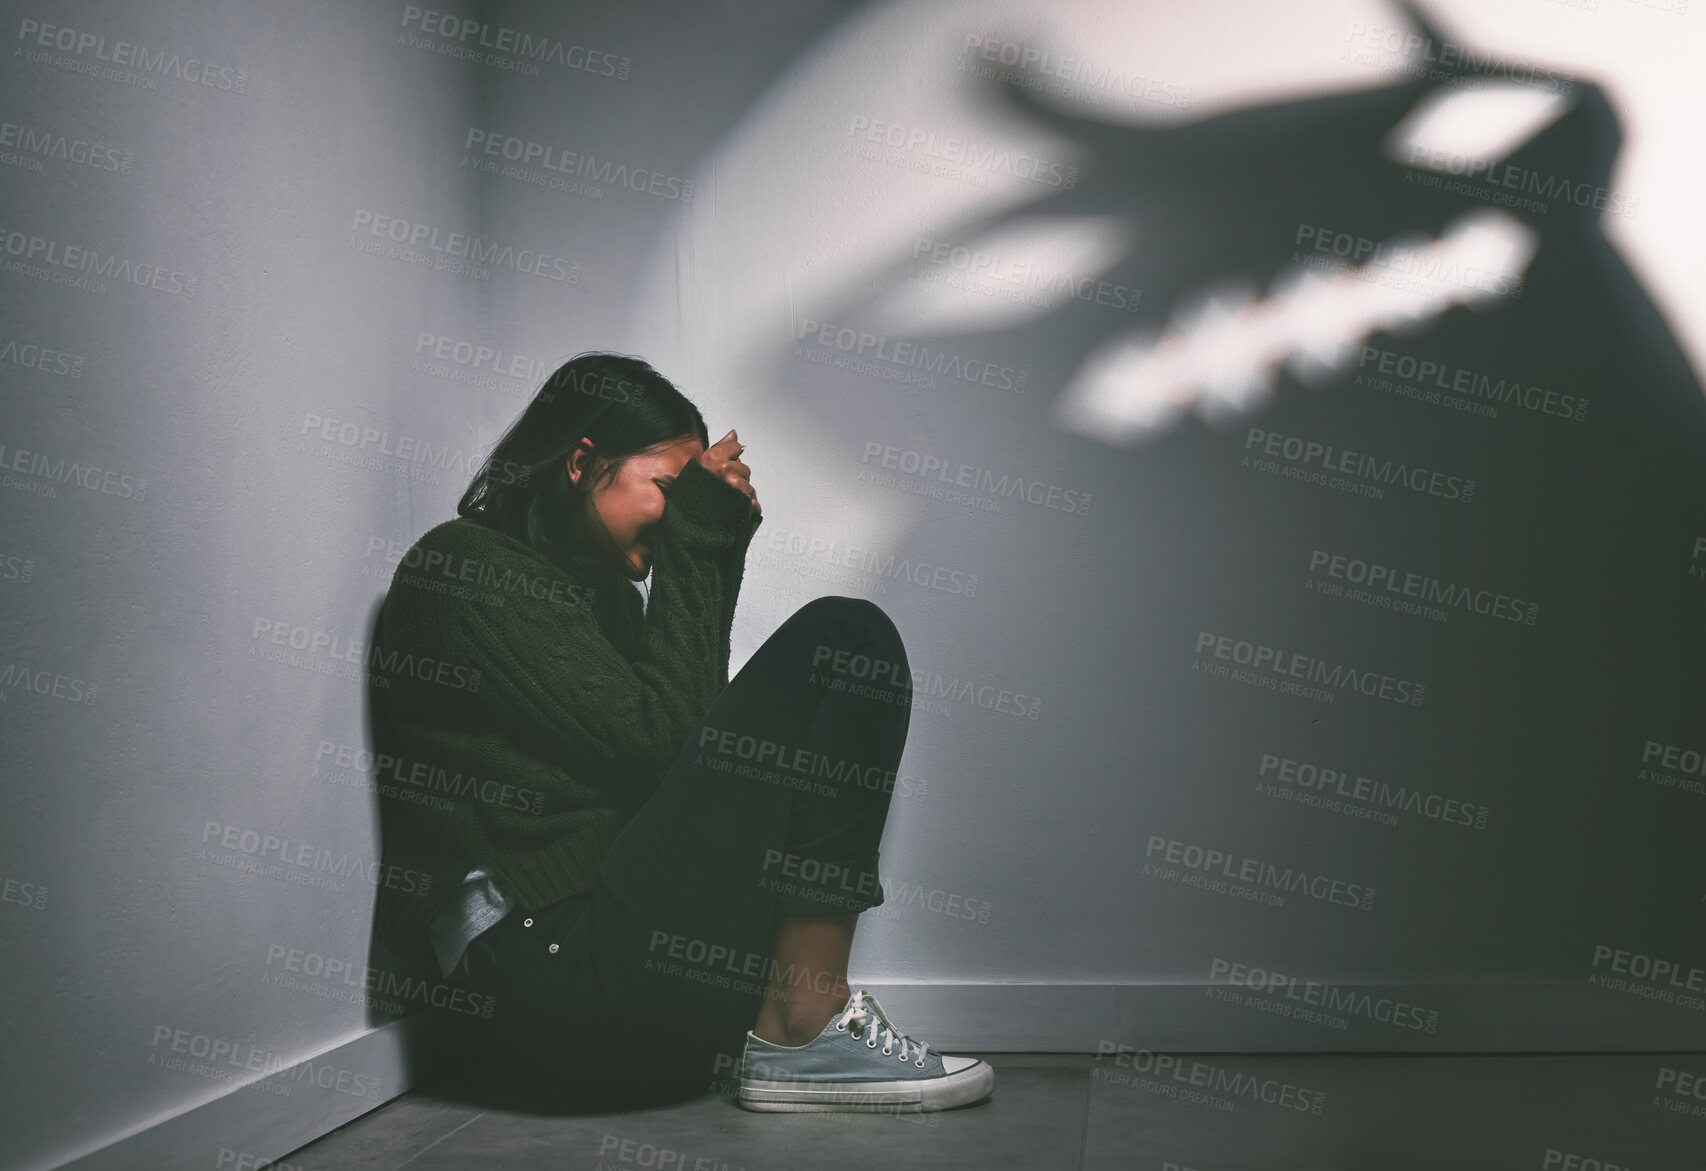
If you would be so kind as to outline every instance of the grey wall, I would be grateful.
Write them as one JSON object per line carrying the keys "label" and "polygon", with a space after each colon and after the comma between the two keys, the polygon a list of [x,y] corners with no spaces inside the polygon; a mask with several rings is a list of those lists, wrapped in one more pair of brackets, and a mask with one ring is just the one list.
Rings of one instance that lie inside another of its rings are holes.
{"label": "grey wall", "polygon": [[[173,1150],[185,1165],[210,1165],[267,1111],[314,1131],[401,1090],[398,1056],[349,1047],[388,1014],[295,969],[329,961],[366,973],[377,827],[357,660],[397,551],[451,513],[471,467],[558,360],[588,347],[644,354],[700,404],[714,433],[739,426],[767,509],[736,617],[736,668],[795,607],[823,592],[877,599],[906,636],[918,700],[884,851],[888,903],[861,922],[852,972],[938,1047],[1583,1048],[1698,1036],[1701,1015],[1677,999],[1698,976],[1702,594],[1700,225],[1677,132],[1706,105],[1684,62],[1701,48],[1698,16],[1627,3],[1439,5],[1441,26],[1560,103],[1549,120],[1486,153],[1527,176],[1630,197],[1602,218],[1559,200],[1519,214],[1490,191],[1448,192],[1450,154],[1404,171],[1384,144],[1420,100],[1381,46],[1409,27],[1381,5],[1104,6],[1086,2],[1035,13],[970,5],[464,5],[465,14],[563,47],[535,73],[443,51],[458,41],[405,5],[291,4],[258,16],[215,4],[141,15],[110,4],[12,5],[5,96],[5,483],[0,587],[5,593],[7,1043],[5,1163],[49,1167],[216,1100],[256,1103]],[[1280,295],[1333,240],[1418,243],[1493,209],[1531,252],[1485,286],[1392,262],[1271,330],[1231,294]],[[1468,588],[1432,616],[1349,599],[1332,557]],[[987,83],[1006,45],[1047,48],[1073,117],[1025,110]],[[1252,968],[1366,993],[1322,1022],[1268,1011]],[[392,255],[381,216],[437,263],[475,234],[514,258],[463,276]],[[1445,475],[1367,495],[1376,472],[1322,472],[1326,446]],[[1459,304],[1402,331],[1365,312],[1381,290]],[[209,85],[110,60],[119,41],[215,67]],[[160,280],[67,284],[79,248]],[[1279,759],[1344,772],[1347,792],[1319,794]],[[1536,404],[1462,409],[1502,379]],[[1434,363],[1433,382],[1375,379],[1401,358]],[[505,170],[504,147],[586,171]],[[1425,141],[1475,143],[1485,110]],[[72,30],[69,49],[42,48],[34,23]],[[1378,1018],[1381,998],[1418,1007],[1411,1024]],[[1178,357],[1169,369],[1136,360],[1158,338]],[[1260,647],[1278,666],[1232,675]],[[1285,437],[1321,445],[1288,461]]]}

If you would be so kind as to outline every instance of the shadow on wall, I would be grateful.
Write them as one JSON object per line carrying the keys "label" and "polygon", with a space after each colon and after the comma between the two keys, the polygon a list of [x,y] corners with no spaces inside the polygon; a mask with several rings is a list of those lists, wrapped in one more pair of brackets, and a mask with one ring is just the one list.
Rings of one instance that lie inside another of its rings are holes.
{"label": "shadow on wall", "polygon": [[[1550,646],[1570,672],[1615,679],[1640,660],[1636,646],[1666,652],[1676,636],[1675,616],[1628,606],[1629,581],[1677,577],[1676,540],[1699,525],[1706,456],[1706,395],[1665,321],[1601,230],[1601,218],[1626,200],[1610,183],[1622,132],[1601,87],[1568,77],[1545,83],[1566,108],[1539,131],[1466,176],[1463,157],[1395,156],[1388,139],[1421,104],[1499,79],[1498,63],[1444,65],[1411,53],[1410,79],[1382,88],[1243,109],[1177,126],[1145,127],[1108,123],[1049,104],[1021,79],[974,83],[992,119],[1024,119],[1083,148],[1078,182],[1016,210],[939,230],[937,260],[950,252],[970,281],[987,241],[1022,236],[1029,222],[1115,218],[1127,222],[1138,245],[1098,277],[1107,286],[1142,291],[1137,313],[1113,313],[1083,292],[1021,322],[905,336],[952,354],[997,344],[1033,365],[1074,371],[1046,424],[1085,435],[1084,458],[1115,475],[1160,460],[1186,485],[1228,441],[1243,449],[1247,430],[1313,436],[1382,455],[1413,452],[1485,470],[1488,482],[1472,514],[1417,538],[1475,542],[1478,551],[1566,583],[1576,609],[1604,620]],[[1505,254],[1515,265],[1473,268],[1477,254],[1420,247],[1450,241],[1467,219],[1503,220],[1530,243]],[[880,317],[920,263],[908,254],[871,281],[876,290],[834,310],[838,323]],[[1428,44],[1461,43],[1403,5]],[[1514,424],[1529,413],[1582,423],[1549,432]],[[1491,406],[1513,424],[1475,429],[1466,420]],[[1435,262],[1450,265],[1455,276],[1427,275]],[[1405,297],[1405,284],[1434,291]]]}
{"label": "shadow on wall", "polygon": [[[1235,310],[1230,290],[1284,290],[1294,304],[1285,345],[1260,344],[1248,332],[1283,328],[1272,319],[1226,335],[1277,368],[1230,381],[1277,381],[1282,400],[1314,388],[1328,401],[1344,398],[1363,343],[1378,347],[1421,346],[1466,370],[1521,371],[1523,381],[1594,399],[1596,420],[1658,443],[1668,435],[1692,451],[1706,433],[1706,398],[1668,328],[1600,231],[1601,207],[1620,213],[1635,202],[1610,186],[1622,132],[1601,87],[1550,72],[1511,82],[1509,66],[1490,56],[1471,65],[1459,54],[1443,66],[1422,51],[1406,55],[1409,81],[1377,89],[1243,109],[1189,124],[1155,128],[1106,123],[1045,103],[1025,77],[990,82],[976,90],[991,121],[1022,119],[1079,145],[1087,156],[1076,184],[1002,216],[939,231],[940,245],[977,255],[979,242],[1048,218],[1125,220],[1141,243],[1099,277],[1114,289],[1141,290],[1142,306],[1134,315],[1107,314],[1083,291],[1056,310],[998,328],[1017,352],[1087,358],[1152,338],[1220,293],[1221,310]],[[1488,104],[1459,111],[1458,124],[1495,118],[1499,89],[1553,96],[1567,109],[1529,139],[1489,157],[1443,154],[1423,144],[1403,156],[1388,141],[1409,115],[1450,94]],[[1213,355],[1196,355],[1195,379],[1151,366],[1134,372],[1128,402],[1104,393],[1098,440],[1125,446],[1140,430],[1160,430],[1191,405],[1214,418],[1218,392],[1234,428],[1240,425],[1236,388],[1216,385]],[[1485,265],[1488,256],[1417,253],[1467,218],[1495,219],[1510,216],[1538,235],[1538,252],[1527,265]],[[1321,296],[1304,313],[1297,286],[1311,274],[1360,266],[1362,313]],[[1455,260],[1484,267],[1430,282],[1445,287],[1435,298],[1381,294],[1393,285],[1429,283],[1428,264]],[[874,311],[916,264],[909,255],[873,281],[880,291],[841,312]],[[1461,45],[1404,3],[1424,45]],[[1323,378],[1324,352],[1336,349],[1342,377]],[[950,344],[975,341],[980,334],[939,332],[931,339]],[[1405,300],[1419,302],[1409,323],[1396,322]],[[1390,329],[1380,328],[1380,306],[1391,306]],[[1268,395],[1258,392],[1241,405],[1258,406]],[[979,275],[975,259],[963,267],[971,280]],[[1283,294],[1257,307],[1282,308]]]}
{"label": "shadow on wall", "polygon": [[[1706,499],[1706,396],[1665,321],[1602,230],[1602,217],[1634,210],[1610,178],[1623,140],[1617,117],[1599,84],[1556,75],[1520,77],[1490,54],[1429,52],[1462,42],[1403,5],[1419,36],[1396,85],[1264,105],[1164,127],[1115,124],[1049,102],[1040,76],[968,82],[991,122],[1021,122],[1080,148],[1078,180],[1024,206],[937,229],[931,256],[908,250],[823,318],[943,354],[975,353],[1062,375],[1059,394],[1035,384],[997,426],[1010,445],[1025,433],[1077,432],[1075,479],[1141,487],[1129,541],[1110,530],[1071,571],[1083,582],[1073,622],[1117,623],[1116,654],[1176,646],[1153,631],[1204,615],[1204,593],[1262,616],[1273,636],[1317,647],[1371,637],[1439,689],[1426,734],[1383,750],[1414,774],[1472,765],[1523,818],[1498,854],[1512,873],[1539,862],[1557,897],[1532,908],[1537,939],[1572,940],[1586,923],[1623,921],[1645,938],[1670,939],[1680,922],[1618,883],[1582,881],[1566,873],[1613,826],[1683,889],[1695,888],[1683,824],[1652,803],[1616,799],[1612,784],[1634,772],[1629,749],[1658,728],[1695,727],[1706,689],[1678,649],[1699,631],[1698,595],[1683,574]],[[1274,586],[1278,533],[1305,552],[1313,541],[1545,589],[1550,611],[1515,650],[1504,636],[1419,621],[1360,633],[1355,615],[1300,632],[1295,599]],[[1105,288],[1141,290],[1137,312],[1119,312],[1069,289],[1023,321],[992,307],[986,323],[917,326],[920,273],[972,302],[981,257],[987,306],[1036,278],[1001,247],[1075,221],[1123,223],[1137,246],[1096,276]],[[1506,90],[1553,100],[1542,127],[1495,148],[1478,172],[1425,146],[1414,154],[1391,145],[1416,112],[1455,94],[1471,131]],[[1287,483],[1348,455],[1481,477],[1470,509],[1396,489],[1380,504]],[[1192,752],[1225,723],[1155,667],[1137,711]],[[1366,750],[1379,729],[1328,708],[1296,733]],[[870,437],[867,425],[825,409],[826,449],[858,450]],[[916,547],[933,548],[957,520],[923,509]],[[1240,469],[1239,458],[1271,462],[1275,476]],[[1486,910],[1486,933],[1504,931],[1502,911]],[[1057,663],[1058,679],[1084,678],[1082,667]],[[786,385],[792,360],[778,356],[774,380]],[[1463,227],[1492,225],[1493,248]],[[1032,618],[1055,609],[1039,594]]]}

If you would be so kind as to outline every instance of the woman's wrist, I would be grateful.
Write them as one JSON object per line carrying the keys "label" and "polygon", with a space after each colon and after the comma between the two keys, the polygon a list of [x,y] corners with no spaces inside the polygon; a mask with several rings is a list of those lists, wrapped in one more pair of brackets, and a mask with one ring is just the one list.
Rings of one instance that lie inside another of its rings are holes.
{"label": "woman's wrist", "polygon": [[677,475],[666,502],[662,523],[665,528],[694,543],[718,546],[732,545],[750,533],[755,517],[751,497],[691,459]]}

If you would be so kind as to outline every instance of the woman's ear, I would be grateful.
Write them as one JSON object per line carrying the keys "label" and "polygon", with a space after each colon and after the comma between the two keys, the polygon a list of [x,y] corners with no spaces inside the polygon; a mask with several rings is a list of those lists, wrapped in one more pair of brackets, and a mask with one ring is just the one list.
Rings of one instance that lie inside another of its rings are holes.
{"label": "woman's ear", "polygon": [[593,463],[593,446],[590,440],[583,437],[569,455],[565,465],[572,484],[578,487],[580,478]]}

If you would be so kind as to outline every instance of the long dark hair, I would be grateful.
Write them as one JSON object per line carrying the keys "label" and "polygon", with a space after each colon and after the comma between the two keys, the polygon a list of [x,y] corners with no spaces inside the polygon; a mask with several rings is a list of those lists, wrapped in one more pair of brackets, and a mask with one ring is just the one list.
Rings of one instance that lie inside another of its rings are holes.
{"label": "long dark hair", "polygon": [[[621,612],[610,593],[628,580],[600,560],[600,549],[584,547],[576,538],[570,518],[589,507],[593,486],[611,480],[624,459],[693,434],[708,448],[710,442],[700,410],[667,379],[641,358],[593,350],[568,359],[546,380],[522,414],[500,438],[459,501],[457,514],[520,540],[580,580],[593,584],[593,610],[606,622]],[[566,460],[583,438],[591,441],[595,457],[576,485],[569,477]]]}

